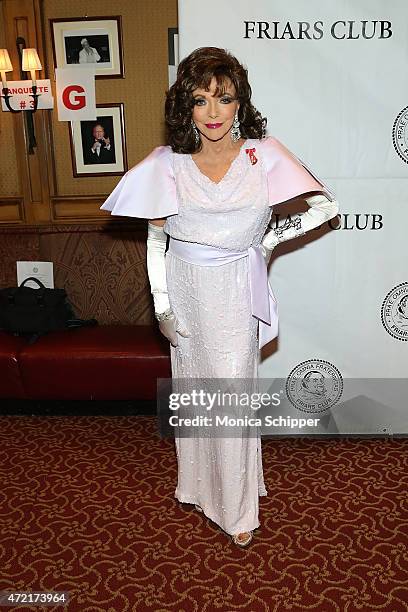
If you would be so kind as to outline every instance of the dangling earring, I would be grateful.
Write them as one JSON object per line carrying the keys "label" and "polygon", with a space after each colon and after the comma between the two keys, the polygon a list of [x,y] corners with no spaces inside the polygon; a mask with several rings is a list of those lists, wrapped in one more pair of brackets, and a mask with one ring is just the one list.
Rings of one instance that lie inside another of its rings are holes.
{"label": "dangling earring", "polygon": [[193,120],[191,120],[191,123],[194,135],[195,140],[195,144],[198,145],[200,141],[200,135],[198,130]]}
{"label": "dangling earring", "polygon": [[241,137],[240,127],[239,129],[240,123],[238,117],[238,109],[235,114],[234,120],[232,126],[230,134],[231,134],[231,139],[233,142],[237,142]]}

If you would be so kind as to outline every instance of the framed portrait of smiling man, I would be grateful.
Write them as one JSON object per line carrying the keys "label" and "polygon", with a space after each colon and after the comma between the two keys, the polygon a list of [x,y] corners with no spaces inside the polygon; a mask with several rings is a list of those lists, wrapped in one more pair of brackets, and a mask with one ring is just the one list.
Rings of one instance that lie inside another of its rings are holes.
{"label": "framed portrait of smiling man", "polygon": [[97,104],[97,120],[72,121],[69,127],[73,173],[73,177],[84,177],[106,175],[123,175],[127,170],[127,160],[124,123],[124,103],[113,103],[109,104]]}
{"label": "framed portrait of smiling man", "polygon": [[95,66],[95,78],[124,78],[124,69],[121,20],[120,15],[111,17],[93,17],[89,19],[81,18],[65,18],[51,19],[50,24],[54,62],[54,66],[58,68],[77,65],[79,70],[83,65],[91,64]]}

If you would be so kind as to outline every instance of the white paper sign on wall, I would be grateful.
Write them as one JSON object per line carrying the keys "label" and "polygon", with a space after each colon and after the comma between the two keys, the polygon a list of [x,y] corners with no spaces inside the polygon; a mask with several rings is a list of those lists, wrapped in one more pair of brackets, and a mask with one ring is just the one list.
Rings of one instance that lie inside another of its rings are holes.
{"label": "white paper sign on wall", "polygon": [[95,67],[90,65],[61,68],[56,68],[56,91],[58,114],[59,121],[67,121],[90,120],[96,119],[95,84]]}
{"label": "white paper sign on wall", "polygon": [[[10,97],[9,103],[12,109],[17,110],[32,110],[34,105],[34,99],[32,96],[31,80],[20,80],[18,81],[7,81],[8,90],[8,94]],[[54,106],[54,100],[51,91],[50,79],[41,79],[37,81],[38,104],[37,109],[52,109]],[[2,96],[1,103],[3,111],[9,111]],[[1,95],[4,96],[4,92],[1,84],[0,87]]]}

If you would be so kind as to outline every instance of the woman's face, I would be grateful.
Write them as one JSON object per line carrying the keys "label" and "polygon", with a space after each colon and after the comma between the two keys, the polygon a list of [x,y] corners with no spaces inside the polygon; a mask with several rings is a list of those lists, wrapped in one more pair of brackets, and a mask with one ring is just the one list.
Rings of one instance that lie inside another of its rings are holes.
{"label": "woman's face", "polygon": [[236,92],[233,83],[228,79],[225,84],[225,89],[222,95],[214,96],[217,84],[215,77],[213,77],[211,82],[209,91],[199,88],[193,91],[194,104],[192,118],[198,130],[206,137],[210,140],[218,141],[229,132],[233,122],[236,110],[239,108],[239,103],[236,99]]}

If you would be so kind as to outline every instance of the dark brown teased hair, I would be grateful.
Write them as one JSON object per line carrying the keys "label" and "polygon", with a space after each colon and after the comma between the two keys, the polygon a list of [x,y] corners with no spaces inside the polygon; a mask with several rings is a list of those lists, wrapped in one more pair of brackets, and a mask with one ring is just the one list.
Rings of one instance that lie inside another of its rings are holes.
{"label": "dark brown teased hair", "polygon": [[223,49],[215,47],[201,47],[194,51],[180,62],[177,72],[177,79],[167,92],[165,106],[165,118],[167,133],[167,140],[173,151],[179,153],[194,153],[201,150],[201,141],[196,145],[191,122],[194,103],[192,92],[198,88],[209,90],[212,78],[216,77],[217,87],[214,95],[221,95],[225,90],[226,80],[230,79],[235,87],[237,98],[240,104],[238,115],[242,137],[262,139],[265,135],[266,121],[251,103],[252,92],[248,80],[247,71],[232,54]]}

